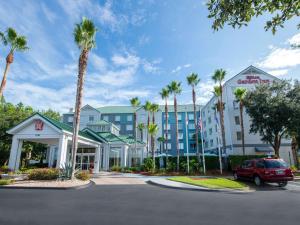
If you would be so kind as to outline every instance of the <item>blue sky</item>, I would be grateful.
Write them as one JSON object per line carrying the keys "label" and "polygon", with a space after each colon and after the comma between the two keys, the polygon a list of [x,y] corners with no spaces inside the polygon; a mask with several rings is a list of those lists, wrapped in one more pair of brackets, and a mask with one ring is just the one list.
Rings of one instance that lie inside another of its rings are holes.
{"label": "blue sky", "polygon": [[[139,96],[143,103],[146,100],[161,102],[158,92],[172,80],[182,81],[183,92],[179,98],[179,103],[191,102],[191,92],[186,83],[186,75],[192,72],[198,73],[201,79],[201,83],[197,89],[198,103],[203,104],[210,98],[213,84],[210,78],[215,69],[224,68],[227,72],[227,80],[251,64],[284,79],[299,78],[300,66],[300,50],[290,49],[290,43],[300,43],[300,32],[296,29],[297,20],[292,20],[285,24],[285,28],[278,31],[275,36],[263,29],[265,21],[268,17],[263,17],[253,20],[248,27],[237,30],[228,27],[218,32],[213,32],[211,25],[212,21],[207,18],[208,13],[204,1],[190,0],[171,0],[167,1],[157,0],[133,1],[59,0],[55,1],[14,0],[2,2],[0,8],[0,30],[4,30],[10,26],[15,28],[19,33],[28,36],[29,52],[15,54],[15,60],[9,72],[7,85],[4,95],[7,101],[15,103],[22,102],[38,109],[45,109],[50,108],[63,112],[74,106],[77,76],[77,64],[79,51],[74,43],[72,33],[74,28],[74,24],[79,22],[84,15],[93,20],[99,30],[96,38],[97,48],[92,51],[89,57],[88,70],[84,90],[84,104],[90,104],[96,107],[107,105],[126,105],[132,97]],[[0,71],[2,75],[8,49],[0,46]]]}

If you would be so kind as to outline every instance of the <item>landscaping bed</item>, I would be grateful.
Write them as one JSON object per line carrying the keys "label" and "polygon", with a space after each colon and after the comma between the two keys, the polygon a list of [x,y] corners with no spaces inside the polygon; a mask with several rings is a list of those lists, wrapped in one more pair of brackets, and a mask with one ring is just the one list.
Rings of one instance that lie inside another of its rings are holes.
{"label": "landscaping bed", "polygon": [[168,178],[168,180],[184,183],[192,185],[199,186],[207,188],[218,189],[232,189],[241,190],[249,188],[245,184],[235,181],[225,178],[203,178],[191,177],[183,176],[179,176],[177,177]]}

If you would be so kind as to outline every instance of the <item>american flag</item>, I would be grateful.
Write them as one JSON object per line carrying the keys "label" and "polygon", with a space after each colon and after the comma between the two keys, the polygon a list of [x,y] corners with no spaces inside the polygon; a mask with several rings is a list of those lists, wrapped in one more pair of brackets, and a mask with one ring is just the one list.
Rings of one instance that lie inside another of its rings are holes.
{"label": "american flag", "polygon": [[198,129],[202,130],[202,119],[200,115],[198,119],[198,125],[197,123]]}

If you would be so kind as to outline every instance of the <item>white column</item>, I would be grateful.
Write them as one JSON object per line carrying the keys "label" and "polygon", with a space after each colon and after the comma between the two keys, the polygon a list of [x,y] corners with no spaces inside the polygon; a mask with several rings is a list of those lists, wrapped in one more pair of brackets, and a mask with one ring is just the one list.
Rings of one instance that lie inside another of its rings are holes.
{"label": "white column", "polygon": [[128,163],[127,165],[128,158],[127,160],[128,156],[127,158],[128,152],[128,147],[127,145],[123,145],[121,149],[121,167],[127,167]]}
{"label": "white column", "polygon": [[105,144],[103,150],[103,168],[104,170],[108,170],[109,168],[109,154],[110,146],[109,144]]}
{"label": "white column", "polygon": [[18,170],[19,168],[21,153],[22,150],[23,140],[18,139],[14,136],[13,138],[10,152],[9,165],[8,164],[9,169],[13,170],[14,171]]}
{"label": "white column", "polygon": [[101,149],[101,145],[97,146],[99,147],[96,147],[95,155],[94,168],[93,173],[98,173],[100,169],[100,163],[101,159],[100,157]]}
{"label": "white column", "polygon": [[56,167],[59,168],[60,168],[64,167],[66,162],[67,150],[68,140],[67,136],[63,135],[62,135],[59,140],[58,152],[57,157],[57,163]]}
{"label": "white column", "polygon": [[132,148],[130,147],[129,146],[127,151],[128,163],[128,167],[131,167],[132,165]]}

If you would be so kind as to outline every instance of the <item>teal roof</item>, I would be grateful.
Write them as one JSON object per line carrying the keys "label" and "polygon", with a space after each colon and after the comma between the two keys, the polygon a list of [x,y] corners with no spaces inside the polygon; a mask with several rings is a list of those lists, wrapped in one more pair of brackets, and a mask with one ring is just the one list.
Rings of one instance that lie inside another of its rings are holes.
{"label": "teal roof", "polygon": [[[121,135],[118,137],[123,140],[125,142],[129,144],[135,144],[135,142],[134,137],[131,136]],[[146,144],[144,142],[137,140],[136,143],[139,144]]]}
{"label": "teal roof", "polygon": [[[134,113],[134,112],[136,109],[136,107],[128,106],[104,106],[106,107],[101,107],[96,109],[101,112],[103,114],[113,114],[130,113]],[[188,104],[184,105],[178,105],[177,107],[177,111],[180,112],[184,112],[188,111],[189,112],[193,112],[193,104]],[[173,105],[169,105],[168,107],[168,111],[170,112],[174,112],[174,107]],[[165,107],[164,105],[160,105],[160,111],[163,112],[165,111]],[[199,111],[201,106],[200,105],[196,105],[196,110]]]}

